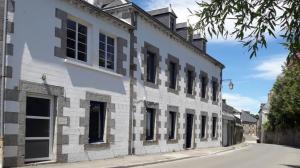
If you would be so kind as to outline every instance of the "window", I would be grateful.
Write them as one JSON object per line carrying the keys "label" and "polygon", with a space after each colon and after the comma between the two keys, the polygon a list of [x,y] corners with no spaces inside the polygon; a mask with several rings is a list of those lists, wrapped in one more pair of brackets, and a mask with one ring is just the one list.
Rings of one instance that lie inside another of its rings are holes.
{"label": "window", "polygon": [[105,125],[106,111],[106,103],[100,102],[91,101],[90,104],[90,112],[89,131],[89,143],[104,142],[104,137],[105,129],[106,123]]}
{"label": "window", "polygon": [[73,58],[78,60],[86,62],[87,60],[87,27],[81,24],[76,22],[69,19],[67,21],[67,57]]}
{"label": "window", "polygon": [[217,90],[218,88],[216,80],[215,82],[214,80],[212,84],[212,88],[213,100],[214,102],[217,101]]}
{"label": "window", "polygon": [[201,120],[201,138],[205,138],[206,128],[206,116],[202,115]]}
{"label": "window", "polygon": [[155,109],[149,108],[147,108],[146,113],[146,140],[152,140],[154,139],[154,135],[155,121]]}
{"label": "window", "polygon": [[205,99],[206,98],[206,94],[207,82],[207,78],[204,76],[202,76],[201,79],[201,98]]}
{"label": "window", "polygon": [[99,66],[113,70],[114,70],[115,45],[115,40],[112,38],[101,33],[99,33]]}
{"label": "window", "polygon": [[155,63],[156,59],[156,55],[154,53],[148,52],[147,53],[147,82],[155,83],[156,77],[156,65]]}
{"label": "window", "polygon": [[172,17],[170,17],[170,28],[173,32],[175,29],[175,19]]}
{"label": "window", "polygon": [[193,71],[189,70],[187,72],[187,92],[188,94],[192,94],[193,92],[193,81],[194,83],[193,75]]}
{"label": "window", "polygon": [[169,118],[168,129],[168,135],[170,140],[175,139],[175,135],[176,123],[176,112],[171,112],[170,110],[169,114]]}
{"label": "window", "polygon": [[217,121],[217,117],[213,117],[213,124],[212,133],[212,137],[216,137],[216,129]]}
{"label": "window", "polygon": [[176,67],[177,67],[176,63],[170,62],[169,67],[169,71],[170,75],[169,73],[170,79],[169,88],[174,89],[176,89],[177,75],[177,71]]}

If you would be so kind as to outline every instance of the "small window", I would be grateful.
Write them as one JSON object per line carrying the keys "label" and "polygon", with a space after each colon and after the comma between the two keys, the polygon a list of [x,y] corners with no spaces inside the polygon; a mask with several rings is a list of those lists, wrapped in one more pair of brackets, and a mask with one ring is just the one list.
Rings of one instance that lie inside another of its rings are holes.
{"label": "small window", "polygon": [[66,50],[67,57],[73,58],[78,60],[86,62],[87,60],[87,27],[81,24],[76,22],[69,19],[67,21],[67,52]]}
{"label": "small window", "polygon": [[169,115],[169,119],[168,128],[168,132],[169,138],[170,140],[175,139],[175,135],[176,123],[176,112],[171,112],[170,110]]}
{"label": "small window", "polygon": [[105,121],[106,115],[106,103],[100,102],[91,101],[90,104],[90,112],[89,131],[89,143],[105,142],[104,141],[104,136],[106,124],[106,119]]}
{"label": "small window", "polygon": [[170,79],[169,79],[170,81],[169,88],[174,89],[176,89],[177,75],[177,70],[176,66],[177,67],[176,63],[170,62],[169,67],[169,71],[170,75],[169,73]]}
{"label": "small window", "polygon": [[155,83],[156,79],[156,66],[155,62],[156,60],[156,56],[155,54],[151,52],[147,52],[147,82]]}
{"label": "small window", "polygon": [[204,76],[202,77],[201,78],[201,98],[205,99],[206,97],[207,82],[207,78]]}
{"label": "small window", "polygon": [[188,70],[187,73],[187,92],[188,94],[192,94],[193,92],[193,85],[194,81],[193,76],[193,71]]}
{"label": "small window", "polygon": [[175,29],[175,19],[172,17],[170,17],[170,28],[173,32]]}
{"label": "small window", "polygon": [[155,109],[149,108],[147,108],[146,113],[146,140],[153,140],[154,138],[155,121]]}
{"label": "small window", "polygon": [[212,87],[213,101],[216,102],[217,100],[217,94],[218,86],[216,81],[214,81],[213,80]]}
{"label": "small window", "polygon": [[201,118],[201,138],[205,138],[206,130],[206,116],[202,115]]}
{"label": "small window", "polygon": [[212,136],[215,137],[216,137],[216,131],[217,121],[217,117],[213,117],[213,126],[212,130],[213,128],[212,132]]}
{"label": "small window", "polygon": [[99,33],[99,66],[113,70],[114,70],[115,50],[115,42],[114,38],[104,35],[106,34]]}

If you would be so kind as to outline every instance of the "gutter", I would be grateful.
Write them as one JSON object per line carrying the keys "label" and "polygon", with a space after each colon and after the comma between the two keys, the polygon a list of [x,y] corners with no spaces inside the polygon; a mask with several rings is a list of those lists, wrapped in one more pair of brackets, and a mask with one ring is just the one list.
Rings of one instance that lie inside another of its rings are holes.
{"label": "gutter", "polygon": [[5,110],[4,106],[5,88],[5,77],[6,71],[5,73],[6,61],[6,46],[7,28],[7,12],[8,0],[4,0],[4,4],[3,25],[3,37],[2,50],[2,54],[1,77],[1,88],[0,93],[1,91],[0,100],[0,105],[1,103],[0,112],[0,167],[3,167],[4,165],[4,108]]}

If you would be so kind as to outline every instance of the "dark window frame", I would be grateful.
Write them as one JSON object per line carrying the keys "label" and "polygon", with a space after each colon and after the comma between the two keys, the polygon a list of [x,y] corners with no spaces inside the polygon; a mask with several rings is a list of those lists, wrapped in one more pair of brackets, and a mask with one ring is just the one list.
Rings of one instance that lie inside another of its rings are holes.
{"label": "dark window frame", "polygon": [[178,70],[178,64],[176,62],[170,61],[169,64],[169,88],[172,89],[176,90],[177,86]]}
{"label": "dark window frame", "polygon": [[[157,57],[156,53],[149,51],[147,51],[147,59],[146,57],[147,61],[146,70],[147,70],[146,75],[146,81],[150,83],[156,84],[157,67],[156,63],[157,59]],[[150,59],[151,58],[153,59]]]}
{"label": "dark window frame", "polygon": [[206,138],[206,131],[207,117],[206,115],[201,115],[201,136],[200,134],[201,138],[202,139]]}
{"label": "dark window frame", "polygon": [[216,138],[217,136],[217,124],[218,118],[215,116],[213,116],[212,121],[212,138]]}
{"label": "dark window frame", "polygon": [[188,94],[192,95],[194,90],[194,81],[195,81],[194,77],[195,79],[194,75],[194,71],[192,70],[187,70],[187,75],[186,73],[187,77],[187,94]]}
{"label": "dark window frame", "polygon": [[216,81],[212,81],[212,100],[213,102],[217,102],[217,100],[218,94],[217,96],[218,92],[218,82]]}
{"label": "dark window frame", "polygon": [[[89,121],[89,129],[88,142],[89,144],[98,143],[105,143],[106,140],[105,139],[107,123],[106,119],[107,113],[107,104],[106,102],[94,101],[90,101],[90,109],[89,114],[90,112]],[[98,107],[96,107],[93,109],[92,109],[94,105],[99,105],[98,108],[99,109],[94,109]],[[96,123],[100,124],[98,125],[92,125]],[[98,116],[94,114],[98,112]],[[100,110],[98,111],[91,111],[93,110]],[[98,117],[100,118],[97,118]],[[95,130],[92,130],[93,129]]]}
{"label": "dark window frame", "polygon": [[98,50],[99,58],[99,66],[110,70],[115,70],[115,63],[116,51],[115,53],[116,47],[116,42],[115,38],[112,37],[107,35],[104,33],[100,32],[99,35],[99,46]]}
{"label": "dark window frame", "polygon": [[146,127],[145,125],[146,131],[145,135],[146,141],[151,141],[155,140],[155,136],[156,122],[156,109],[152,108],[146,108],[146,122],[145,120]]}
{"label": "dark window frame", "polygon": [[169,111],[169,115],[170,119],[169,117],[168,130],[168,139],[170,140],[174,140],[178,137],[176,137],[176,133],[177,117],[177,112]]}

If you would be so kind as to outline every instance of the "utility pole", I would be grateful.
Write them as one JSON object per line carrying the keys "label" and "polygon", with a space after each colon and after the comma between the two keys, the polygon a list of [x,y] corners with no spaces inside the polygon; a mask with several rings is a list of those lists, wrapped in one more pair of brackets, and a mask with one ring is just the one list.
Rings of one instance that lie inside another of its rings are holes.
{"label": "utility pole", "polygon": [[7,0],[1,0],[0,3],[5,3],[0,6],[4,6],[4,10],[2,10],[3,14],[3,18],[1,18],[1,21],[3,25],[3,31],[2,38],[3,36],[2,43],[2,51],[1,56],[2,54],[1,61],[2,61],[1,68],[1,81],[0,100],[0,166],[1,168],[4,167],[4,108],[5,87],[5,77],[6,71],[5,73],[6,61],[6,47],[7,23],[7,8],[8,4]]}

